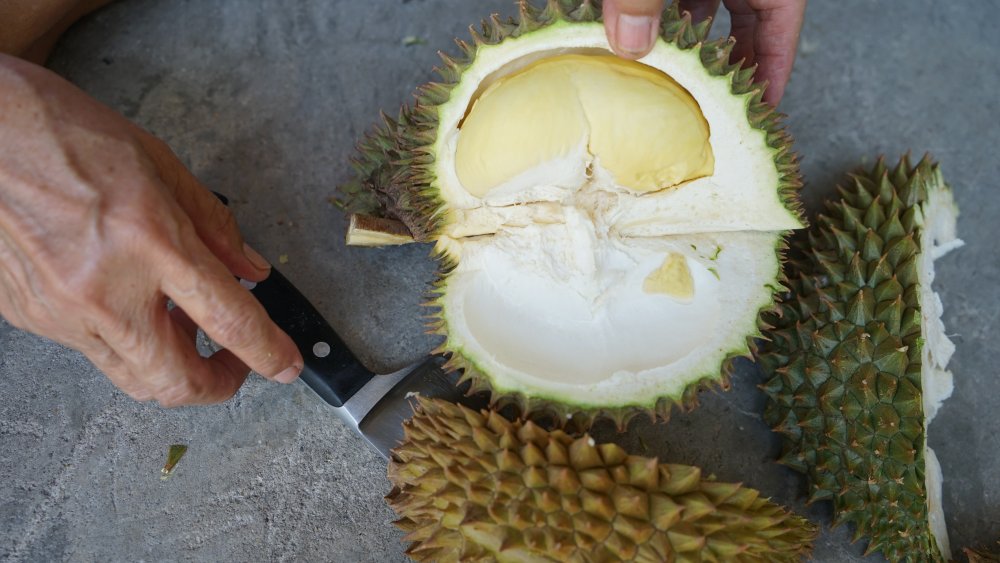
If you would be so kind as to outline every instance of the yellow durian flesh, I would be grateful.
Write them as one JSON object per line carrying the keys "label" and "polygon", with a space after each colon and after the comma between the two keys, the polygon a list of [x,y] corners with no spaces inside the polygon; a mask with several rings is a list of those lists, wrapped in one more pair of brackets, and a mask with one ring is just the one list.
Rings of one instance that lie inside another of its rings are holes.
{"label": "yellow durian flesh", "polygon": [[644,279],[643,290],[648,293],[661,293],[689,303],[694,297],[694,279],[684,256],[677,253],[670,253],[659,268],[655,270]]}
{"label": "yellow durian flesh", "polygon": [[[475,100],[460,127],[455,160],[457,176],[466,192],[481,198],[515,178],[536,171],[530,181],[535,184],[563,180],[566,169],[582,169],[590,165],[601,167],[610,175],[616,185],[639,193],[656,191],[713,173],[714,164],[708,125],[692,96],[665,73],[640,63],[608,55],[565,54],[543,58],[495,81]],[[559,162],[554,168],[545,164]]]}

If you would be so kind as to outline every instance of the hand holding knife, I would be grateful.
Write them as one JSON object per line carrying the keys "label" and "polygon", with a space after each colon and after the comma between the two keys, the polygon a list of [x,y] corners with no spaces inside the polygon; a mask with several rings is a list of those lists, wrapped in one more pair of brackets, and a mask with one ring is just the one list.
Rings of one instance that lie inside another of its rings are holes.
{"label": "hand holding knife", "polygon": [[[333,407],[340,418],[359,434],[386,459],[403,437],[402,423],[413,414],[408,398],[415,393],[425,397],[442,399],[476,408],[485,406],[486,400],[476,397],[466,397],[457,386],[455,378],[445,374],[441,367],[443,363],[439,357],[431,356],[390,374],[376,375],[361,364],[335,331],[303,294],[280,272],[273,266],[267,279],[258,283],[242,282],[258,300],[274,322],[290,336],[302,354],[304,365],[300,378],[321,398]],[[226,205],[229,199],[215,191],[216,196]]]}
{"label": "hand holding knife", "polygon": [[276,269],[272,268],[269,277],[263,282],[247,285],[277,325],[288,333],[303,354],[304,366],[300,378],[318,395],[335,409],[336,413],[385,458],[403,437],[402,423],[413,413],[407,398],[413,393],[471,405],[476,399],[465,397],[455,383],[454,379],[443,372],[440,358],[432,356],[390,374],[376,375],[361,364],[329,324],[301,292]]}

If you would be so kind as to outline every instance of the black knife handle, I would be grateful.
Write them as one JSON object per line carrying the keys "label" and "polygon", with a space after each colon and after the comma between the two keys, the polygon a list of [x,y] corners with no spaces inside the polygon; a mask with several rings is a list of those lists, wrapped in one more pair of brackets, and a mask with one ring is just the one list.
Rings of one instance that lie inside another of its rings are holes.
{"label": "black knife handle", "polygon": [[361,364],[323,317],[292,283],[276,269],[272,267],[269,277],[253,286],[250,291],[259,301],[274,322],[290,336],[300,350],[304,360],[304,366],[300,378],[323,399],[334,407],[340,407],[375,375]]}
{"label": "black knife handle", "polygon": [[[302,293],[273,266],[269,277],[262,282],[254,284],[250,291],[256,297],[273,321],[291,337],[303,356],[304,364],[300,377],[311,389],[332,406],[339,408],[374,376],[355,357],[330,325]],[[229,200],[224,194],[212,192],[223,204],[228,206]]]}

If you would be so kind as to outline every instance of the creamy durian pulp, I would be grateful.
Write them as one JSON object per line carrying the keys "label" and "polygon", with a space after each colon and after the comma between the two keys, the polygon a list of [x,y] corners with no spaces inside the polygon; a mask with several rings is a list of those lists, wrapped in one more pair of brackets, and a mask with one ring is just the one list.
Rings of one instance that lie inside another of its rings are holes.
{"label": "creamy durian pulp", "polygon": [[604,180],[637,193],[657,191],[712,173],[714,164],[707,125],[694,99],[669,76],[646,65],[609,55],[568,54],[544,58],[491,84],[476,101],[462,123],[455,157],[458,178],[469,193],[478,197],[514,193],[551,183],[568,188],[575,188],[585,181],[589,166],[599,168]]}
{"label": "creamy durian pulp", "polygon": [[[718,371],[722,359],[745,348],[746,336],[756,334],[757,311],[770,304],[780,267],[776,252],[785,230],[802,226],[777,194],[778,178],[764,134],[746,124],[744,99],[730,95],[726,79],[683,85],[670,71],[682,78],[693,72],[690,62],[661,51],[672,47],[660,45],[641,63],[592,52],[556,54],[517,64],[497,65],[463,106],[453,98],[442,110],[436,169],[447,216],[436,245],[457,264],[445,279],[440,302],[449,348],[491,379],[492,387],[584,405],[643,404],[663,395],[680,395],[689,384]],[[706,110],[691,91],[720,102]]]}

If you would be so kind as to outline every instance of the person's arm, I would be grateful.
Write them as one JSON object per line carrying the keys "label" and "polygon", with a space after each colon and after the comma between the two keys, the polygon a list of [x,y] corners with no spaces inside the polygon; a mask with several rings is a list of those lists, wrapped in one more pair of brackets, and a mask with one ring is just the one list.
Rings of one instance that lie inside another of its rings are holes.
{"label": "person's arm", "polygon": [[[744,66],[757,65],[756,80],[769,83],[763,99],[775,105],[781,100],[793,66],[806,7],[806,0],[723,0],[731,16],[731,35],[737,40],[730,59],[735,63],[743,61]],[[604,0],[603,17],[609,42],[616,53],[626,58],[637,59],[648,53],[656,38],[664,0]],[[694,21],[700,21],[715,14],[721,0],[681,0],[680,9],[690,12]]]}
{"label": "person's arm", "polygon": [[3,0],[0,4],[0,53],[6,53],[39,64],[43,64],[60,36],[78,19],[104,5],[108,4],[111,0]]}
{"label": "person's arm", "polygon": [[[231,212],[185,168],[165,144],[45,68],[0,53],[0,315],[12,324],[79,350],[129,395],[140,400],[156,400],[167,406],[216,402],[227,399],[239,388],[251,368],[269,378],[286,383],[297,378],[304,362],[293,342],[271,320],[251,294],[241,287],[234,276],[254,281],[266,279],[271,266],[244,242]],[[200,357],[194,342],[198,326],[225,349],[207,358]],[[168,311],[168,299],[177,306]]]}

